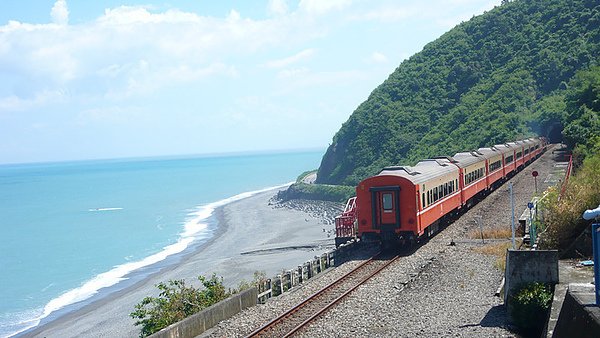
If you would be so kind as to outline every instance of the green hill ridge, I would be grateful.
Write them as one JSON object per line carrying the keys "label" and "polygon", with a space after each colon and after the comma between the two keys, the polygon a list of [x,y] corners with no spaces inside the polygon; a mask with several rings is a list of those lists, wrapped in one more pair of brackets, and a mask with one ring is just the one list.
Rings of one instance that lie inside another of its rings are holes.
{"label": "green hill ridge", "polygon": [[[504,142],[508,140],[537,135],[549,136],[552,141],[562,140],[563,127],[569,133],[569,124],[576,120],[581,124],[582,113],[589,115],[584,125],[598,122],[597,114],[584,111],[569,115],[566,110],[569,87],[576,79],[576,73],[598,64],[600,47],[600,1],[570,0],[522,0],[513,2],[503,1],[502,5],[457,26],[402,63],[352,114],[335,135],[322,160],[316,183],[355,185],[363,178],[375,174],[383,167],[398,164],[412,164],[421,159]],[[577,130],[571,130],[571,136],[575,138]]]}

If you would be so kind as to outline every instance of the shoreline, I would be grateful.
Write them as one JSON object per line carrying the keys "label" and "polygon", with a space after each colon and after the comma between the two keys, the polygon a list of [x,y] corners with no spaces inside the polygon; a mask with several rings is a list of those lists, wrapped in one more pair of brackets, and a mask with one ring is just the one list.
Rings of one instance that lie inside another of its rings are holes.
{"label": "shoreline", "polygon": [[[269,276],[284,268],[291,269],[309,259],[318,251],[325,252],[329,245],[333,245],[333,239],[326,238],[324,222],[307,211],[292,207],[282,207],[270,204],[271,198],[283,187],[279,186],[217,207],[207,220],[211,237],[204,242],[192,244],[185,251],[141,269],[157,269],[133,284],[112,292],[110,288],[118,288],[119,283],[108,288],[108,294],[90,302],[69,312],[57,315],[49,320],[16,335],[20,337],[103,336],[136,336],[140,333],[129,314],[145,296],[155,296],[158,290],[153,286],[160,282],[175,279],[184,279],[194,285],[199,285],[196,279],[198,275],[210,276],[213,272],[222,277],[226,286],[235,287],[242,279],[250,281],[255,271],[265,271]],[[133,272],[125,277],[129,278],[137,272]]]}

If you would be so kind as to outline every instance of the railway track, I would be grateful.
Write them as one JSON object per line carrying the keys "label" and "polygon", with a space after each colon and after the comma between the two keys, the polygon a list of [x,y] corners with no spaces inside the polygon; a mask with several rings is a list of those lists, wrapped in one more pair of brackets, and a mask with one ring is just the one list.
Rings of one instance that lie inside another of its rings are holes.
{"label": "railway track", "polygon": [[250,334],[246,337],[289,337],[293,335],[345,297],[358,287],[366,282],[400,257],[398,254],[380,253],[361,264],[337,280],[325,287],[294,307]]}

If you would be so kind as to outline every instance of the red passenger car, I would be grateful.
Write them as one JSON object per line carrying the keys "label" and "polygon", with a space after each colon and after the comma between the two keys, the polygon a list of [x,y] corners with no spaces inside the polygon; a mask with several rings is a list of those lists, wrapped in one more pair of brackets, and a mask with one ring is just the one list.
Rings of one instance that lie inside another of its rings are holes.
{"label": "red passenger car", "polygon": [[524,148],[522,143],[518,141],[514,142],[511,142],[507,144],[514,149],[515,153],[515,165],[518,171],[524,167],[524,158],[523,156]]}
{"label": "red passenger car", "polygon": [[471,152],[464,152],[455,154],[452,158],[455,160],[455,164],[460,168],[460,174],[459,187],[461,190],[462,199],[462,204],[469,206],[474,203],[474,197],[483,191],[487,189],[486,180],[486,161],[484,155],[473,151]]}
{"label": "red passenger car", "polygon": [[486,159],[486,168],[487,176],[486,176],[488,189],[492,188],[496,186],[502,182],[504,177],[503,162],[503,155],[501,151],[495,147],[488,148],[481,148],[477,151],[482,154]]}
{"label": "red passenger car", "polygon": [[363,180],[357,187],[357,210],[358,232],[363,240],[393,240],[397,239],[411,241],[424,234],[429,235],[437,231],[440,219],[461,206],[458,184],[459,168],[447,159],[422,160],[415,167],[389,167],[384,169],[377,175]]}

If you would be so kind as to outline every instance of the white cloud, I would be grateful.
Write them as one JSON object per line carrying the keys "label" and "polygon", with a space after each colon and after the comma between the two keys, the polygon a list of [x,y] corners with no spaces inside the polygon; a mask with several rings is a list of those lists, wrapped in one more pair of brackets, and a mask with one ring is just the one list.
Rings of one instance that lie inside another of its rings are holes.
{"label": "white cloud", "polygon": [[299,88],[316,88],[330,86],[343,86],[356,84],[358,82],[363,81],[369,77],[367,72],[354,70],[334,71],[311,72],[304,69],[300,69],[296,70],[293,70],[280,74],[280,79],[285,80],[285,84],[280,87],[281,92],[295,91]]}
{"label": "white cloud", "polygon": [[304,74],[307,74],[309,70],[307,69],[309,68],[303,68],[285,69],[279,72],[278,73],[278,77],[283,79],[297,77]]}
{"label": "white cloud", "polygon": [[353,2],[350,0],[301,0],[299,4],[299,8],[304,11],[310,14],[322,15],[332,11],[338,11],[350,5]]}
{"label": "white cloud", "polygon": [[384,7],[372,10],[353,17],[353,19],[374,21],[389,22],[395,22],[404,20],[418,14],[413,8],[403,6],[401,7]]}
{"label": "white cloud", "polygon": [[64,25],[68,25],[69,13],[67,5],[66,0],[57,0],[54,4],[51,10],[51,16],[52,20],[55,24]]}
{"label": "white cloud", "polygon": [[232,9],[229,14],[227,20],[233,22],[237,21],[241,19],[241,17],[240,13],[233,9]]}
{"label": "white cloud", "polygon": [[99,107],[87,109],[79,113],[76,120],[76,123],[81,126],[92,124],[103,123],[114,125],[115,124],[124,124],[130,122],[134,122],[139,119],[143,118],[142,111],[143,109],[137,106],[110,106],[108,107]]}
{"label": "white cloud", "polygon": [[371,54],[370,60],[375,63],[386,63],[388,60],[388,58],[382,53],[376,51]]}
{"label": "white cloud", "polygon": [[315,50],[311,48],[300,51],[299,53],[298,53],[288,57],[280,59],[268,61],[265,65],[268,68],[282,68],[299,62],[311,58],[315,54]]}
{"label": "white cloud", "polygon": [[[499,4],[499,0],[489,0],[482,4],[482,0],[453,0],[449,1],[433,0],[428,1],[407,2],[391,2],[382,4],[378,6],[374,6],[363,12],[356,12],[350,16],[350,20],[369,21],[373,21],[385,23],[421,20],[433,20],[439,27],[450,28],[462,21],[466,21],[476,14],[492,9],[495,5]],[[461,14],[448,15],[454,13],[462,10]],[[477,10],[472,9],[479,4],[481,4]]]}
{"label": "white cloud", "polygon": [[47,90],[48,89],[37,92],[33,97],[23,98],[13,94],[0,98],[0,114],[10,111],[20,111],[33,108],[38,108],[52,103],[63,102],[68,99],[69,95],[65,90],[58,89],[54,90]]}
{"label": "white cloud", "polygon": [[287,14],[289,9],[288,10],[288,5],[287,0],[269,0],[269,2],[267,6],[267,10],[270,15],[277,16],[281,16]]}
{"label": "white cloud", "polygon": [[[280,46],[297,39],[303,40],[311,34],[310,29],[299,29],[304,23],[300,18],[290,21],[289,17],[261,21],[242,18],[239,12],[233,10],[224,18],[206,17],[193,13],[176,10],[153,12],[153,8],[124,6],[105,10],[105,14],[93,21],[67,26],[68,12],[65,0],[58,0],[52,10],[53,24],[30,24],[13,21],[0,27],[0,75],[7,84],[0,93],[3,108],[24,106],[22,101],[34,97],[43,91],[72,86],[78,86],[77,90],[89,96],[120,98],[151,92],[165,86],[174,86],[213,76],[225,76],[234,78],[240,75],[236,63],[247,63],[246,59],[257,51],[270,46]],[[298,59],[305,58],[312,54],[312,49],[299,52]],[[14,87],[25,87],[25,92],[9,92]],[[139,60],[145,60],[147,68],[143,68]]]}

